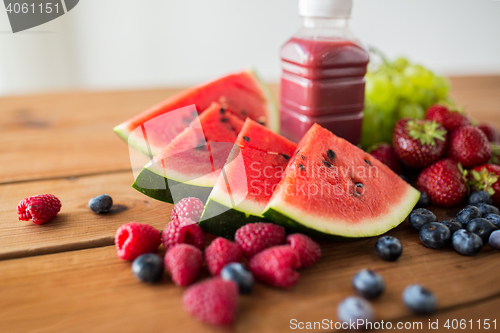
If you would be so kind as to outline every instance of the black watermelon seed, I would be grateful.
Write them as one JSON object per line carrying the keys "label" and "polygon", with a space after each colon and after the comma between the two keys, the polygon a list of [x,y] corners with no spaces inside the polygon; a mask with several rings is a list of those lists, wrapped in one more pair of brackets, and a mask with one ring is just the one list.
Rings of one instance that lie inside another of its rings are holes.
{"label": "black watermelon seed", "polygon": [[241,113],[244,117],[245,116],[247,115],[247,111],[246,110],[242,110]]}
{"label": "black watermelon seed", "polygon": [[197,117],[198,115],[197,111],[193,111],[192,114],[193,117]]}
{"label": "black watermelon seed", "polygon": [[229,121],[229,119],[227,118],[221,118],[221,122],[225,122],[224,123]]}
{"label": "black watermelon seed", "polygon": [[286,154],[281,155],[287,160],[291,159],[290,158],[290,156]]}
{"label": "black watermelon seed", "polygon": [[243,139],[247,142],[251,141],[249,140],[251,139],[247,136],[243,136]]}
{"label": "black watermelon seed", "polygon": [[191,123],[191,119],[189,118],[183,118],[182,121],[186,123]]}
{"label": "black watermelon seed", "polygon": [[334,151],[330,149],[330,150],[327,151],[327,156],[330,160],[334,159],[335,155],[335,152]]}
{"label": "black watermelon seed", "polygon": [[303,155],[301,155],[301,159],[305,161],[306,159],[307,158]]}
{"label": "black watermelon seed", "polygon": [[201,151],[205,149],[205,145],[199,145],[195,147],[195,149]]}
{"label": "black watermelon seed", "polygon": [[372,166],[369,160],[365,159],[364,161],[369,165]]}
{"label": "black watermelon seed", "polygon": [[301,170],[305,170],[305,166],[303,164],[299,164],[300,171]]}
{"label": "black watermelon seed", "polygon": [[301,150],[297,150],[295,154],[296,157],[300,151]]}
{"label": "black watermelon seed", "polygon": [[333,167],[332,166],[332,164],[326,161],[323,161],[324,165],[325,165],[329,168]]}
{"label": "black watermelon seed", "polygon": [[225,114],[225,109],[224,108],[220,108],[220,114]]}
{"label": "black watermelon seed", "polygon": [[259,121],[258,122],[260,125],[265,126],[266,125],[265,122]]}
{"label": "black watermelon seed", "polygon": [[362,183],[358,182],[356,182],[355,185],[354,194],[358,196],[359,196],[363,193],[358,192],[358,189],[360,189],[364,187],[364,185]]}

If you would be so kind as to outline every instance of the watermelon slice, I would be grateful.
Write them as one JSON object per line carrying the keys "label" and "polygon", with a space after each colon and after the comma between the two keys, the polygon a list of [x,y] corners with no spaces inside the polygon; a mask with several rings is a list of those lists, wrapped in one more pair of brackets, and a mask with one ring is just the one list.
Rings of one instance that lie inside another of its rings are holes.
{"label": "watermelon slice", "polygon": [[233,114],[228,112],[215,102],[206,110],[181,133],[150,162],[141,171],[132,186],[139,191],[155,199],[171,203],[177,202],[184,197],[194,196],[205,202],[226,160],[243,125],[242,121]]}
{"label": "watermelon slice", "polygon": [[336,136],[315,123],[299,143],[296,155],[288,166],[282,179],[267,206],[264,216],[286,227],[297,229],[315,234],[320,233],[348,237],[364,237],[380,235],[400,224],[411,211],[419,198],[420,193],[383,164],[369,154],[354,146],[345,140]]}
{"label": "watermelon slice", "polygon": [[[279,132],[279,114],[269,89],[258,77],[254,71],[250,70],[224,76],[211,82],[190,88],[146,110],[114,128],[114,131],[134,148],[150,156],[156,155],[164,148],[198,116],[198,111],[183,107],[194,104],[199,112],[208,108],[212,102],[218,102],[228,111],[234,114],[243,121],[248,117],[265,125],[275,132]],[[148,136],[146,140],[144,133]]]}
{"label": "watermelon slice", "polygon": [[264,218],[262,214],[290,159],[293,155],[297,146],[296,144],[281,136],[272,132],[268,129],[248,118],[237,138],[235,147],[232,151],[208,199],[199,225],[207,232],[228,238],[233,238],[237,229],[247,223],[260,221]]}

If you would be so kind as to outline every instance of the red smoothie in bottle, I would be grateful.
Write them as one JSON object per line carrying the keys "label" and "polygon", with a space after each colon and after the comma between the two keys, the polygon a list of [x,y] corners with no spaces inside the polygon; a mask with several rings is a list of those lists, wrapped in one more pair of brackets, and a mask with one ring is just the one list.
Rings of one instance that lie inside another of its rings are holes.
{"label": "red smoothie in bottle", "polygon": [[[323,6],[321,11],[307,11],[300,7],[302,16],[304,16],[304,27],[283,46],[280,53],[282,61],[283,74],[281,80],[281,133],[289,139],[298,142],[309,128],[315,123],[317,123],[354,144],[358,144],[360,139],[364,102],[364,78],[369,57],[368,53],[356,40],[347,27],[347,18],[350,12],[351,0],[329,0],[335,7],[329,11]],[[301,0],[299,5],[311,6],[319,0]],[[310,15],[329,15],[335,17],[315,17]]]}

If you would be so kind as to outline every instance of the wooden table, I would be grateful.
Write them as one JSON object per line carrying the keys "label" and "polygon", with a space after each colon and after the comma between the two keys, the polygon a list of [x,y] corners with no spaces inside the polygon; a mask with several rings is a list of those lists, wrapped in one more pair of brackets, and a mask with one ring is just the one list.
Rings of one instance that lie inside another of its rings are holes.
{"label": "wooden table", "polygon": [[[183,289],[175,287],[166,275],[159,284],[152,286],[138,283],[130,272],[130,263],[118,260],[113,243],[114,233],[121,224],[135,220],[162,229],[169,219],[171,205],[157,202],[137,192],[130,187],[133,180],[127,146],[111,131],[115,125],[180,90],[159,90],[106,92],[79,92],[0,98],[0,332],[230,332],[278,332],[290,330],[290,320],[295,319],[299,322],[312,322],[326,319],[336,321],[336,307],[340,300],[353,293],[350,283],[354,274],[361,268],[370,268],[380,272],[386,281],[387,291],[373,303],[379,320],[390,321],[395,328],[397,323],[423,322],[424,332],[429,318],[411,315],[401,302],[401,292],[409,283],[421,283],[435,292],[439,300],[439,310],[429,319],[438,320],[442,331],[446,319],[500,320],[500,254],[486,246],[477,257],[463,257],[451,249],[431,250],[422,246],[416,233],[405,223],[388,233],[399,238],[404,246],[403,256],[395,263],[379,260],[373,249],[376,238],[359,240],[347,243],[322,243],[323,256],[318,264],[303,270],[298,284],[287,292],[257,284],[252,295],[240,297],[240,314],[235,324],[228,328],[215,328],[199,323],[182,310],[181,299]],[[477,120],[490,120],[500,127],[500,77],[461,77],[452,79],[453,95]],[[41,226],[17,221],[16,206],[23,197],[41,193],[53,193],[61,199],[63,207],[56,219]],[[110,215],[96,215],[89,210],[87,204],[89,198],[103,193],[109,193],[117,204]],[[440,217],[453,216],[457,209],[440,210]]]}

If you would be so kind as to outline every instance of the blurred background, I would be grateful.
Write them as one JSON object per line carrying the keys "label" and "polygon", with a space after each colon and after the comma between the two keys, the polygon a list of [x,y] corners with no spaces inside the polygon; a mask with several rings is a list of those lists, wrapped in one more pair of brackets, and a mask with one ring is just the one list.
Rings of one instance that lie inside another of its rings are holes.
{"label": "blurred background", "polygon": [[[0,95],[5,95],[81,89],[132,89],[191,85],[249,66],[254,66],[267,81],[278,82],[280,73],[279,47],[299,28],[298,0],[186,0],[182,1],[162,0],[82,0],[74,9],[56,20],[23,32],[12,34],[5,10],[0,9]],[[486,0],[354,0],[351,28],[366,45],[375,46],[391,57],[402,55],[443,75],[500,74],[500,1]]]}

